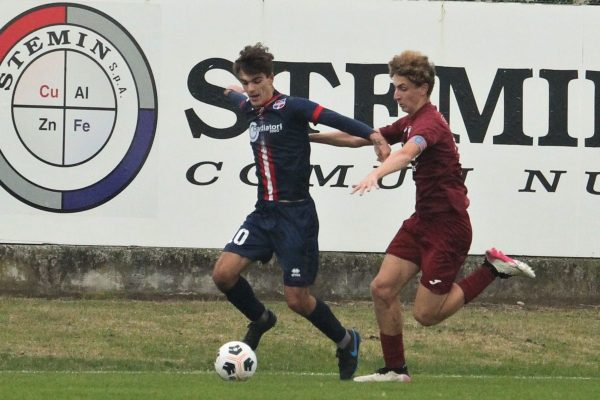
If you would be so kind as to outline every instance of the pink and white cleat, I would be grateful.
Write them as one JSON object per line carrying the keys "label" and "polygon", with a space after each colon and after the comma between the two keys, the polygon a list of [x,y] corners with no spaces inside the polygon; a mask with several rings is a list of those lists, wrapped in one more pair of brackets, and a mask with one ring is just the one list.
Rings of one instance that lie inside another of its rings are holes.
{"label": "pink and white cleat", "polygon": [[486,257],[485,264],[492,269],[495,275],[503,279],[509,278],[513,276],[524,276],[530,278],[535,278],[535,273],[531,267],[525,263],[511,258],[495,248],[492,248],[486,251]]}

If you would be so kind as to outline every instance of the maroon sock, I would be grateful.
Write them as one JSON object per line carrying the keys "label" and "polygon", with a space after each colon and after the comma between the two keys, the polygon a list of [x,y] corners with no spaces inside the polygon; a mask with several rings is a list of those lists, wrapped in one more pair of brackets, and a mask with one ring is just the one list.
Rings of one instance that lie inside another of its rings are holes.
{"label": "maroon sock", "polygon": [[463,291],[464,295],[464,303],[466,304],[475,298],[488,286],[494,281],[495,277],[491,269],[482,265],[476,270],[458,282],[457,283]]}
{"label": "maroon sock", "polygon": [[401,368],[405,366],[404,349],[403,341],[403,337],[402,333],[393,336],[389,336],[384,334],[380,332],[380,340],[384,358],[386,368]]}

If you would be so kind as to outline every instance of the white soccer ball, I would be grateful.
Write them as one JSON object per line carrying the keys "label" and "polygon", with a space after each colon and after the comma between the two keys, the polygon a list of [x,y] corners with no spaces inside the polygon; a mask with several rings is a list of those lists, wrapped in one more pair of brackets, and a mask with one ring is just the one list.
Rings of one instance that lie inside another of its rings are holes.
{"label": "white soccer ball", "polygon": [[257,369],[257,358],[255,352],[245,343],[238,341],[231,341],[221,346],[218,351],[214,366],[217,373],[222,379],[226,380],[241,381],[246,380],[253,376]]}

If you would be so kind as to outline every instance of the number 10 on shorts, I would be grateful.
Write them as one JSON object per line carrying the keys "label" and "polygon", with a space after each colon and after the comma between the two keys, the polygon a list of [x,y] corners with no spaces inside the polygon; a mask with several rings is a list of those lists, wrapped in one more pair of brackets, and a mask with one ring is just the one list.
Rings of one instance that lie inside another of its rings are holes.
{"label": "number 10 on shorts", "polygon": [[243,245],[247,239],[249,235],[249,231],[244,228],[242,228],[238,230],[238,231],[230,241],[229,243],[233,242],[234,244],[239,245]]}

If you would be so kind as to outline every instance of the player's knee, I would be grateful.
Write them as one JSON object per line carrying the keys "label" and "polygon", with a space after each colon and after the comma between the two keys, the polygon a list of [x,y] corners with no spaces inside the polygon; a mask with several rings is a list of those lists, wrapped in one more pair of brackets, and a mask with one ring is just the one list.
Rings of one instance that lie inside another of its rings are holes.
{"label": "player's knee", "polygon": [[386,302],[394,301],[397,295],[393,289],[388,285],[381,281],[373,280],[370,285],[370,289],[371,295],[374,301],[379,301]]}
{"label": "player's knee", "polygon": [[226,279],[224,275],[213,271],[213,273],[212,277],[213,281],[219,290],[223,292],[229,289],[231,286],[228,279]]}
{"label": "player's knee", "polygon": [[304,297],[300,296],[291,295],[287,294],[285,298],[288,308],[297,313],[304,316],[310,314],[310,306]]}
{"label": "player's knee", "polygon": [[213,270],[212,277],[213,281],[219,290],[224,291],[228,290],[234,285],[238,278],[238,276],[227,269],[220,266],[218,261]]}
{"label": "player's knee", "polygon": [[432,326],[437,324],[442,321],[434,313],[427,310],[418,310],[414,309],[413,312],[413,316],[417,322],[423,326]]}
{"label": "player's knee", "polygon": [[303,303],[297,300],[299,299],[286,299],[287,304],[290,309],[295,312],[299,314],[302,314],[303,309],[302,304]]}

